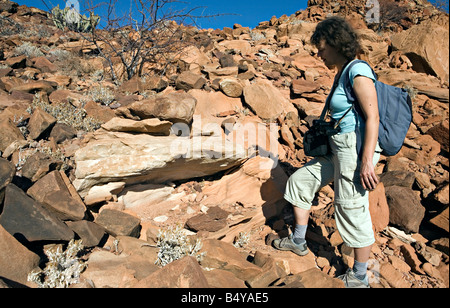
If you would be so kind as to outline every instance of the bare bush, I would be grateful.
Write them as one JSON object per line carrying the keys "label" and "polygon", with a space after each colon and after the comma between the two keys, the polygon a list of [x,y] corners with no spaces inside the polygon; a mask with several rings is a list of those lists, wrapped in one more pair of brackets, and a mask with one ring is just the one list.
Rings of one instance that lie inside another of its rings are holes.
{"label": "bare bush", "polygon": [[194,12],[200,8],[180,8],[182,2],[175,0],[130,0],[130,12],[116,12],[116,6],[117,0],[110,0],[106,3],[93,6],[92,1],[88,6],[90,12],[96,11],[105,12],[101,18],[102,22],[100,26],[91,30],[88,34],[81,34],[96,46],[100,56],[104,58],[108,64],[112,80],[122,80],[121,71],[125,73],[124,79],[130,80],[135,75],[142,76],[146,64],[158,67],[161,73],[165,72],[169,63],[177,56],[183,48],[190,44],[186,37],[186,24],[195,24],[195,19],[222,15],[195,16]]}

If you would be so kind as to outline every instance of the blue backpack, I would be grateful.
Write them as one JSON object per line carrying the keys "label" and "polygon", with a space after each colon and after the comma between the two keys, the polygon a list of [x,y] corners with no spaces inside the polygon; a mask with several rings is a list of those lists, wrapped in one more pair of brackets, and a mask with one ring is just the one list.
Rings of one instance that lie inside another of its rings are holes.
{"label": "blue backpack", "polygon": [[[380,146],[383,150],[382,154],[388,156],[393,156],[397,154],[403,146],[404,140],[411,124],[412,120],[412,102],[408,92],[404,89],[388,85],[376,80],[375,85],[377,93],[380,120],[378,141]],[[357,99],[352,87],[348,73],[343,78],[347,99],[354,104],[355,110],[364,118],[362,111],[358,103],[356,105]],[[370,66],[367,62],[360,60],[354,60],[349,66],[347,71],[349,73],[352,66],[358,63],[365,63]],[[357,129],[358,135],[358,151],[360,154],[361,144],[361,137]],[[374,77],[376,75],[371,67]]]}

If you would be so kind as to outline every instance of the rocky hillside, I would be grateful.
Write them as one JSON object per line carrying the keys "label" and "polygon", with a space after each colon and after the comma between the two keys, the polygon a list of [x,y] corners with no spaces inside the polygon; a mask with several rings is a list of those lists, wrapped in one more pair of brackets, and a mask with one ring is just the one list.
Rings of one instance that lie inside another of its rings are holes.
{"label": "rocky hillside", "polygon": [[0,287],[232,287],[343,287],[336,277],[353,264],[353,257],[339,235],[334,218],[332,184],[318,192],[306,237],[312,253],[304,257],[272,249],[271,241],[288,234],[294,216],[283,196],[285,184],[291,174],[310,159],[303,152],[302,136],[321,111],[335,74],[322,63],[308,40],[318,22],[331,14],[345,15],[358,30],[363,48],[361,58],[370,62],[382,82],[408,88],[414,95],[414,119],[401,152],[396,157],[382,157],[377,169],[382,182],[369,198],[376,240],[371,255],[371,286],[383,288],[436,288],[449,287],[449,15],[438,11],[426,1],[380,1],[385,12],[395,4],[398,14],[384,19],[381,25],[366,24],[364,1],[309,0],[307,9],[290,16],[274,17],[252,30],[236,24],[229,28],[202,30],[183,26],[183,40],[190,43],[175,52],[170,62],[145,66],[141,76],[128,79],[119,61],[111,62],[120,80],[111,80],[111,65],[101,57],[109,45],[88,43],[79,33],[59,30],[45,12],[2,0],[0,4],[0,261]]}

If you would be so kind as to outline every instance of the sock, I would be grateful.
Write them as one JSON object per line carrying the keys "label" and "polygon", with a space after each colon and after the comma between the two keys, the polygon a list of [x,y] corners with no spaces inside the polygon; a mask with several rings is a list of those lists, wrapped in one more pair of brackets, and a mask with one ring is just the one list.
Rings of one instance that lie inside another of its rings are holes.
{"label": "sock", "polygon": [[295,244],[300,244],[305,241],[305,238],[307,229],[307,225],[296,225],[293,236],[293,240]]}
{"label": "sock", "polygon": [[366,276],[368,264],[367,262],[365,263],[358,262],[357,260],[354,261],[353,272],[354,272],[356,277],[360,280],[364,280]]}

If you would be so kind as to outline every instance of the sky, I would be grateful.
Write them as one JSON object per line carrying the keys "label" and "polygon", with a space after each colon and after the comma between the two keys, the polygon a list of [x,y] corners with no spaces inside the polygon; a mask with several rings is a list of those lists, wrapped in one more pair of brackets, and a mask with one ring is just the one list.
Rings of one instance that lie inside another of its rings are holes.
{"label": "sky", "polygon": [[[205,28],[222,29],[225,27],[232,27],[236,23],[246,27],[255,28],[260,22],[270,20],[272,16],[280,17],[285,14],[289,16],[293,14],[297,11],[306,9],[307,5],[307,0],[213,0],[170,0],[168,1],[181,2],[177,4],[187,9],[199,7],[193,14],[202,16],[207,15],[223,14],[225,15],[212,18],[203,18],[197,19],[196,24],[199,28]],[[12,0],[20,5],[26,5],[30,7],[36,7],[46,11],[58,5],[62,8],[66,7],[66,3],[74,3],[80,7],[80,12],[84,14],[86,7],[86,3],[93,3],[95,4],[108,2],[110,0]],[[130,7],[131,0],[117,0],[116,12],[128,12]],[[448,11],[448,0],[432,0],[429,2],[433,3],[441,1],[447,3],[447,13]],[[102,17],[102,12],[95,12]]]}
{"label": "sky", "polygon": [[[307,5],[307,0],[278,0],[280,1],[269,0],[182,0],[187,8],[203,7],[195,11],[196,15],[204,15],[227,14],[227,15],[206,19],[202,18],[197,20],[197,27],[204,28],[222,29],[225,27],[232,27],[236,23],[240,24],[245,27],[255,28],[261,21],[269,21],[272,16],[280,17],[285,14],[289,16],[293,14],[297,11],[306,9]],[[79,3],[82,14],[86,0],[12,0],[20,5],[25,5],[31,7],[35,7],[46,11],[59,4],[60,8],[66,7],[66,1],[70,2]],[[125,12],[129,11],[130,4],[130,0],[118,0],[116,10]],[[108,2],[108,0],[90,0],[95,3],[104,2]]]}

